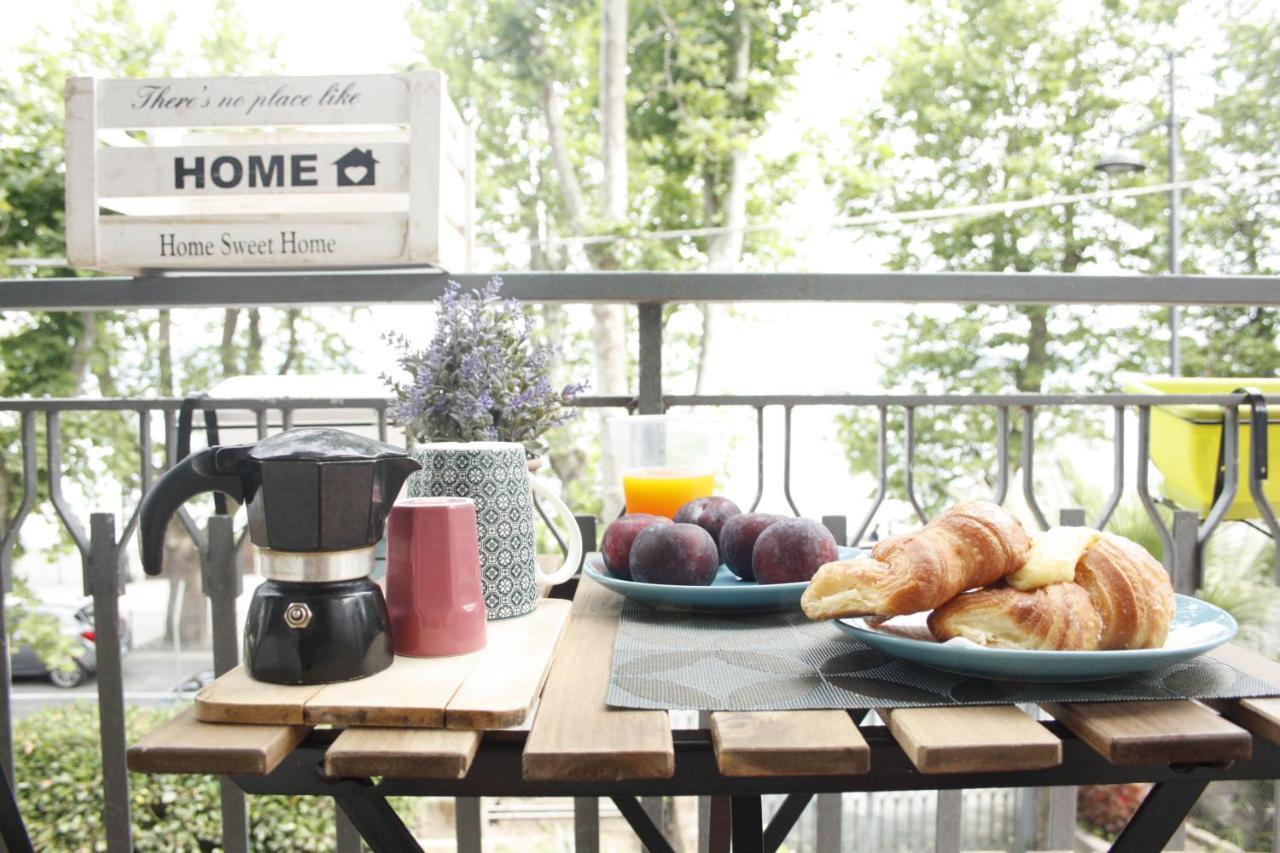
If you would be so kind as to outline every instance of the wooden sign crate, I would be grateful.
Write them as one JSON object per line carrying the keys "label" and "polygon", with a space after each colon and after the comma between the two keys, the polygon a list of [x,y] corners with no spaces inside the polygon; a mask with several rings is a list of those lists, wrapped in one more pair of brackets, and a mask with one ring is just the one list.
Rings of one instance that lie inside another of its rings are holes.
{"label": "wooden sign crate", "polygon": [[455,272],[470,270],[473,243],[474,147],[472,132],[448,97],[444,75],[435,70],[372,76],[68,80],[66,96],[66,208],[67,256],[72,266],[132,274],[147,270],[326,268],[424,264]]}

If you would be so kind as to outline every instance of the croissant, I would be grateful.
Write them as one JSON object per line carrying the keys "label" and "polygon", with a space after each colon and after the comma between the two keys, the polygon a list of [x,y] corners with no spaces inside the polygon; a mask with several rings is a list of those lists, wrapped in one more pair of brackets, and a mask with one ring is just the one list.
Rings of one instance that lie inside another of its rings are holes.
{"label": "croissant", "polygon": [[1025,591],[1002,585],[964,593],[930,612],[927,622],[930,633],[940,642],[955,638],[962,638],[983,646],[1020,649],[1056,649],[1093,650],[1098,648],[1102,630],[1102,619],[1083,587],[1071,582],[1065,582]]}
{"label": "croissant", "polygon": [[945,603],[964,590],[988,585],[1020,568],[1030,547],[1030,539],[1016,518],[994,503],[978,501],[959,504],[945,511],[919,531],[882,540],[873,547],[869,556],[825,564],[818,569],[802,596],[802,609],[811,620],[873,615],[888,617],[929,610]]}
{"label": "croissant", "polygon": [[1075,567],[1075,580],[1026,591],[1000,586],[963,594],[934,610],[927,622],[932,635],[941,642],[960,636],[983,645],[995,647],[1052,650],[1103,650],[1157,648],[1165,644],[1176,605],[1168,573],[1145,549],[1128,539],[1105,533],[1083,552]]}

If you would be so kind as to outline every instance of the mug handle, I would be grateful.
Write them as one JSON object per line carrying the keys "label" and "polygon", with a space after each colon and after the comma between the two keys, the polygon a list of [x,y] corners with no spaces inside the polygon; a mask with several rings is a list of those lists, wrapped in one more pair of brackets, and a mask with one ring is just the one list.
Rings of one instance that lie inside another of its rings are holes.
{"label": "mug handle", "polygon": [[547,486],[534,477],[529,477],[530,487],[541,498],[550,504],[555,513],[564,524],[568,534],[568,553],[564,563],[555,571],[550,573],[542,573],[542,580],[551,585],[560,584],[572,577],[577,571],[581,562],[583,549],[581,533],[574,515],[564,502]]}

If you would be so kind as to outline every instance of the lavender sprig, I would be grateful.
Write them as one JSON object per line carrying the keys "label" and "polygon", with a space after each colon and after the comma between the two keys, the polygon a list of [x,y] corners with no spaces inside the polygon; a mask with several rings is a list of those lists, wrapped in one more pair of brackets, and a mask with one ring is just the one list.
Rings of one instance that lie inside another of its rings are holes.
{"label": "lavender sprig", "polygon": [[494,275],[482,290],[463,293],[458,283],[450,281],[438,302],[437,327],[427,348],[416,350],[405,335],[390,332],[383,338],[398,351],[398,364],[409,376],[407,383],[383,375],[397,398],[388,408],[388,417],[412,435],[417,442],[498,440],[523,443],[531,457],[546,450],[540,438],[547,430],[576,417],[575,399],[587,386],[573,383],[557,390],[549,380],[554,349],[548,345],[539,345],[532,339],[533,321],[517,299],[500,299],[502,280]]}

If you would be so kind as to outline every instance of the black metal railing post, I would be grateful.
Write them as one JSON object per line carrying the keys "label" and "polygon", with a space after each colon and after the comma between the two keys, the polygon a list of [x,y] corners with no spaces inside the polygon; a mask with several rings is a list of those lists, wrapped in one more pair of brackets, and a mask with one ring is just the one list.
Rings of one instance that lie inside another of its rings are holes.
{"label": "black metal railing post", "polygon": [[[26,411],[21,414],[22,468],[22,497],[13,516],[0,532],[0,595],[6,595],[13,587],[12,565],[13,555],[21,530],[35,503],[38,489],[37,472],[36,411]],[[6,607],[0,602],[0,764],[12,791],[16,791],[14,768],[11,704],[11,682],[12,678]]]}
{"label": "black metal railing post", "polygon": [[93,513],[90,519],[90,547],[86,566],[90,587],[84,591],[93,597],[99,719],[104,787],[103,798],[104,828],[109,851],[132,851],[129,778],[126,762],[126,725],[123,695],[123,672],[119,618],[119,597],[123,592],[125,579],[120,570],[119,550],[122,545],[115,540],[115,516],[110,513]]}
{"label": "black metal railing post", "polygon": [[[212,630],[214,672],[219,676],[235,668],[239,662],[236,610],[236,601],[242,590],[242,579],[236,563],[237,552],[232,515],[214,515],[208,519],[204,541],[196,543],[200,554],[202,590],[210,602]],[[248,826],[247,807],[244,793],[227,777],[219,778],[223,849],[229,853],[248,853]]]}
{"label": "black metal railing post", "polygon": [[660,414],[664,411],[662,365],[663,339],[662,303],[640,303],[638,307],[639,341],[638,364],[638,389],[637,414]]}

